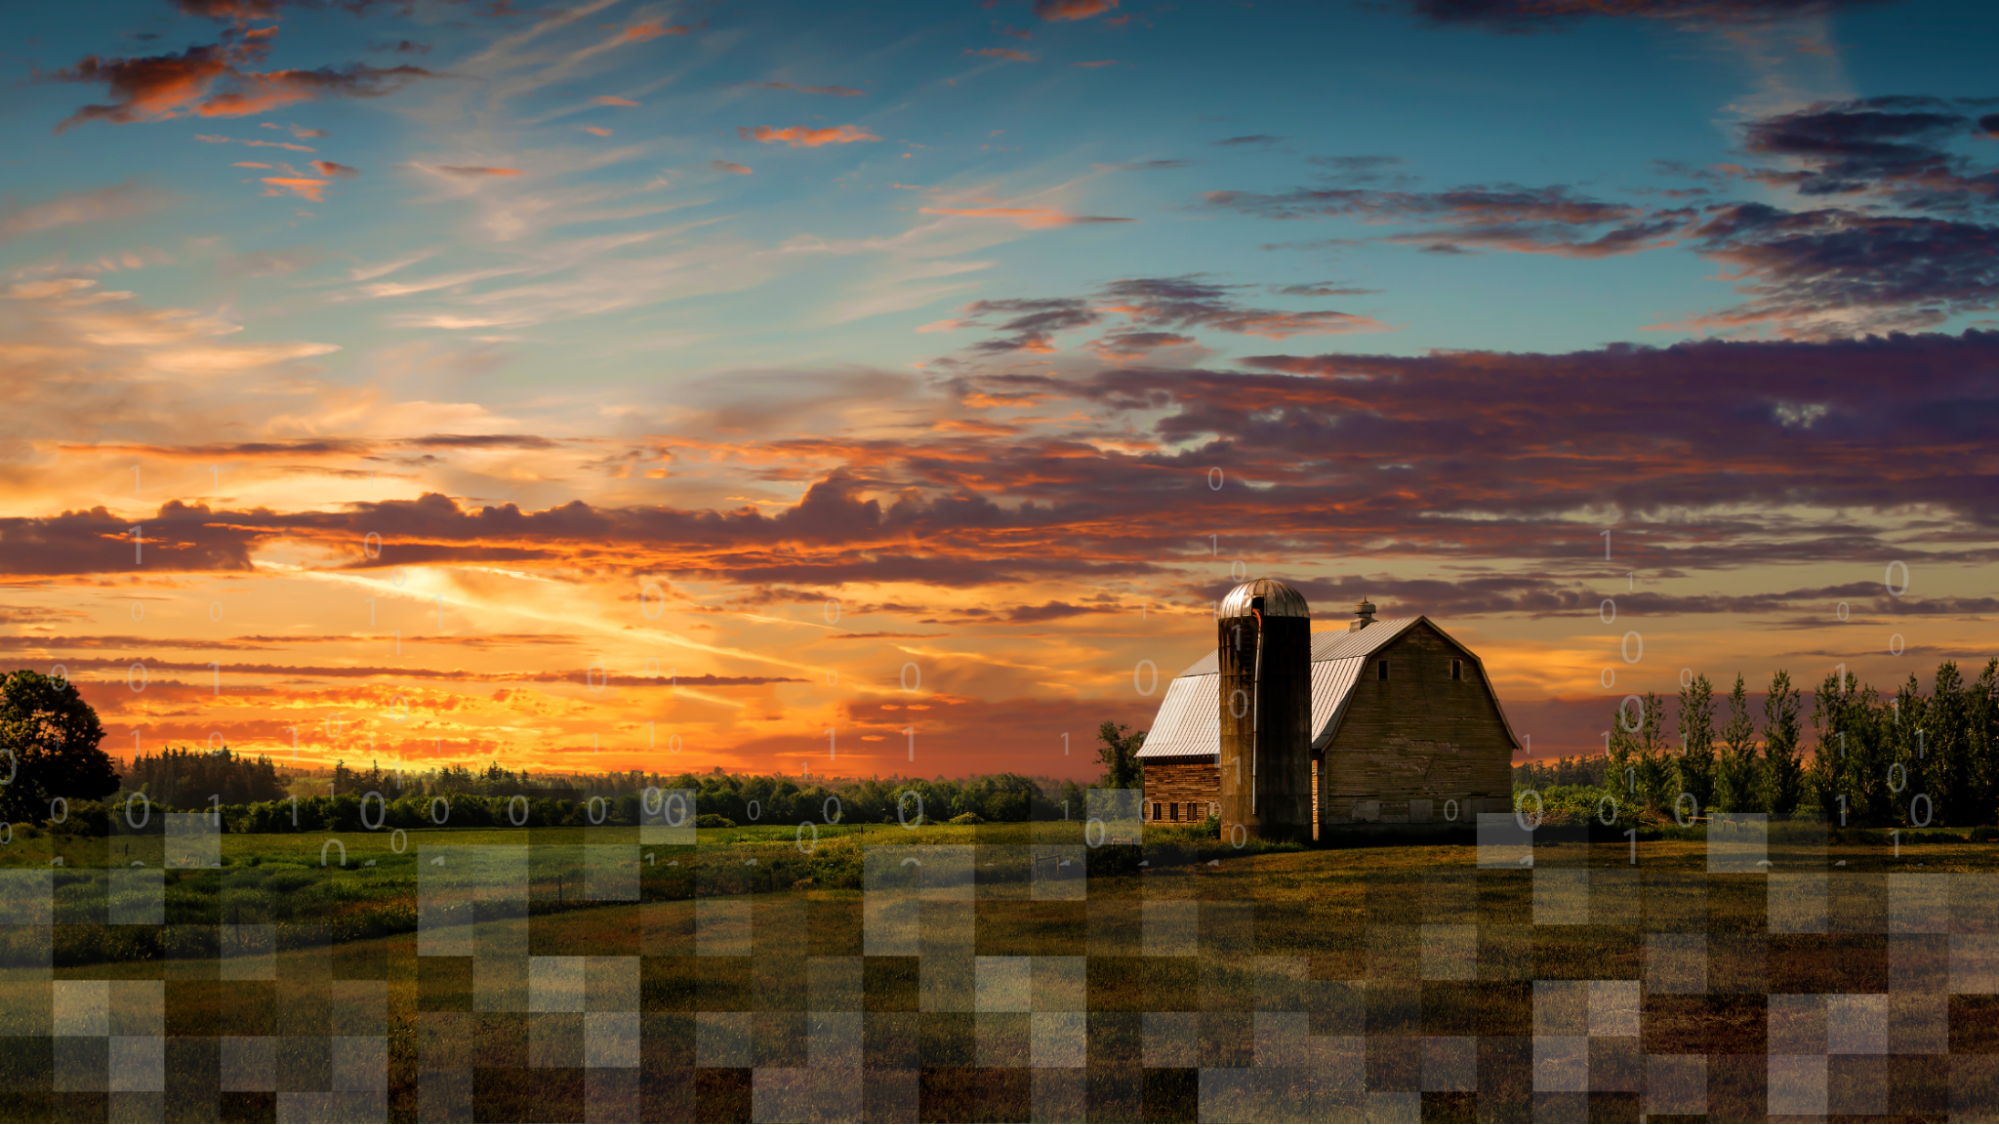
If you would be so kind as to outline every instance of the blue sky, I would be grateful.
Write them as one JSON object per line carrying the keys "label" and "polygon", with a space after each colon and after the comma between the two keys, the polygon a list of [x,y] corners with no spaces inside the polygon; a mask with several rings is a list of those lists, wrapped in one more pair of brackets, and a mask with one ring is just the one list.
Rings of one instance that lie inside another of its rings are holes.
{"label": "blue sky", "polygon": [[[828,5],[520,4],[439,0],[134,0],[9,8],[0,247],[0,564],[31,604],[5,618],[23,660],[114,672],[135,656],[196,670],[176,703],[97,698],[117,736],[277,738],[271,707],[370,706],[424,688],[429,744],[556,758],[667,722],[733,765],[775,761],[843,722],[899,738],[903,665],[925,668],[938,744],[976,756],[1150,713],[1129,675],[1138,660],[1177,669],[1205,646],[1206,608],[1237,568],[1289,578],[1335,620],[1363,592],[1392,612],[1431,612],[1478,647],[1542,747],[1590,747],[1611,685],[1672,690],[1683,667],[1815,678],[1839,662],[1893,684],[1919,663],[1981,656],[1994,562],[1999,99],[1988,74],[1999,11],[1974,3],[1769,0],[1387,0],[1365,4],[1140,4],[1093,0]],[[666,704],[640,687],[616,704],[571,683],[595,660],[719,677]],[[402,676],[376,667],[395,624],[354,625],[366,597],[408,601]],[[233,703],[200,703],[199,679],[219,651],[259,668]],[[135,574],[120,536],[141,521],[164,535]],[[1608,656],[1639,619],[1657,668]],[[1877,588],[1890,559],[1917,574],[1908,599]],[[672,605],[669,617],[631,617],[648,582]],[[1619,590],[1631,600],[1614,631],[1591,608]],[[208,616],[231,592],[256,620]],[[1634,554],[1602,562],[1601,528]]]}

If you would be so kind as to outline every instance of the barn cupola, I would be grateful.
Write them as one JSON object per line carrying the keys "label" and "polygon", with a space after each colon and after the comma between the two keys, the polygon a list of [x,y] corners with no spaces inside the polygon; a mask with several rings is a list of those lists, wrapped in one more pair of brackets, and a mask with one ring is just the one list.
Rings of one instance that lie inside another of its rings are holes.
{"label": "barn cupola", "polygon": [[1363,597],[1355,606],[1355,614],[1356,618],[1349,626],[1349,631],[1359,631],[1374,623],[1374,616],[1377,607]]}

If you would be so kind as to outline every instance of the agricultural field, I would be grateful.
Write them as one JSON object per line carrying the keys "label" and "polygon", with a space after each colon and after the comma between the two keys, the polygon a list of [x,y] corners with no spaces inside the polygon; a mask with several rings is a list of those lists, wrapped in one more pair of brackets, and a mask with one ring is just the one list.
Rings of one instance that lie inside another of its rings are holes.
{"label": "agricultural field", "polygon": [[[1528,1119],[1548,1100],[1547,1028],[1582,1019],[1587,1114],[1635,1120],[1648,1098],[1675,1096],[1656,1074],[1702,1074],[1698,1118],[1759,1119],[1772,1092],[1771,1044],[1825,1035],[1828,996],[1928,1001],[1945,1036],[1935,1052],[1884,1051],[1863,1075],[1834,1069],[1830,1096],[1872,1106],[1872,1091],[1949,1116],[1994,1040],[1992,992],[1902,986],[1967,976],[1949,944],[1888,936],[1907,913],[1898,876],[1943,876],[1937,908],[1973,927],[1993,900],[1995,846],[1940,831],[1898,837],[1774,831],[1766,849],[1772,875],[1823,877],[1818,929],[1785,918],[1770,874],[1713,874],[1702,835],[1630,840],[1536,839],[1530,866],[1495,867],[1474,841],[1423,846],[1232,850],[1185,829],[1149,831],[1146,846],[1087,846],[1078,823],[978,825],[824,826],[807,855],[794,828],[701,829],[693,846],[641,846],[638,828],[406,831],[345,837],[346,865],[314,835],[222,834],[220,867],[165,870],[158,924],[118,924],[120,882],[145,839],[21,836],[1,854],[17,917],[6,929],[10,995],[0,1061],[11,1119],[97,1118],[142,1106],[170,1120],[273,1120],[282,1114],[420,1121],[444,1112],[482,1120],[668,1119],[1025,1120],[1065,1106],[1102,1120],[1193,1120],[1197,1111],[1245,1120],[1339,1120],[1361,1113],[1441,1119]],[[157,1097],[78,1088],[68,1043],[23,997],[52,987],[57,1020],[77,988],[102,990],[113,1026],[132,1008],[153,1012],[163,1076]],[[525,860],[524,898],[425,915],[426,872],[495,853]],[[50,982],[32,979],[37,927],[21,924],[23,878],[47,879]],[[615,849],[631,898],[591,898],[593,849]],[[918,886],[895,882],[924,858],[966,877]],[[1699,989],[1670,981],[1698,946]],[[901,935],[889,909],[899,903],[915,924]],[[897,866],[870,868],[869,848]]]}

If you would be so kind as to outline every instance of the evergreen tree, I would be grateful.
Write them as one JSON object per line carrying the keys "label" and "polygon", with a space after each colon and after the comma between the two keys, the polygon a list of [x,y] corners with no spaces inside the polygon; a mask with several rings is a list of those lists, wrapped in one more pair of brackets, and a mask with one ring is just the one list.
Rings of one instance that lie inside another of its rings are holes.
{"label": "evergreen tree", "polygon": [[1729,719],[1721,734],[1723,752],[1717,780],[1716,807],[1725,811],[1738,812],[1768,811],[1762,803],[1761,769],[1757,756],[1756,732],[1747,701],[1745,678],[1739,672],[1729,697]]}
{"label": "evergreen tree", "polygon": [[1648,692],[1644,698],[1644,709],[1636,746],[1636,769],[1639,794],[1648,809],[1655,811],[1668,808],[1676,793],[1673,789],[1674,772],[1669,745],[1664,736],[1663,709],[1656,694]]}
{"label": "evergreen tree", "polygon": [[1970,700],[1960,671],[1954,662],[1944,662],[1937,670],[1926,721],[1924,742],[1930,762],[1926,773],[1932,784],[1931,795],[1937,802],[1937,815],[1942,822],[1955,826],[1976,825],[1979,817],[1970,743]]}
{"label": "evergreen tree", "polygon": [[1713,801],[1715,762],[1713,719],[1713,688],[1706,676],[1701,673],[1679,692],[1679,705],[1682,740],[1682,750],[1676,761],[1675,776],[1678,788],[1672,796],[1676,813],[1685,793],[1692,796],[1696,810],[1707,810]]}
{"label": "evergreen tree", "polygon": [[1764,749],[1761,774],[1763,807],[1774,817],[1789,817],[1798,807],[1803,791],[1800,751],[1801,733],[1799,721],[1800,701],[1787,672],[1780,670],[1773,674],[1764,709],[1765,713],[1763,736]]}
{"label": "evergreen tree", "polygon": [[1971,793],[1965,801],[1969,808],[1965,824],[1991,824],[1999,819],[1999,658],[1990,660],[1966,696],[1967,784]]}

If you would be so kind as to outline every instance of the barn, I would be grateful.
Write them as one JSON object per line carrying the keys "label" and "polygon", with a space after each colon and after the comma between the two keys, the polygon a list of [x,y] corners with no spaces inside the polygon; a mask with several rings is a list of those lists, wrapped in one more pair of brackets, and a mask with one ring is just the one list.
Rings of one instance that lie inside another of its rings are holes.
{"label": "barn", "polygon": [[1172,680],[1140,751],[1146,820],[1164,823],[1220,818],[1224,835],[1318,839],[1327,830],[1476,821],[1478,812],[1511,809],[1511,756],[1520,745],[1478,656],[1424,615],[1376,619],[1376,606],[1363,600],[1345,628],[1310,632],[1306,600],[1285,582],[1266,578],[1243,583],[1217,604],[1217,646]]}

